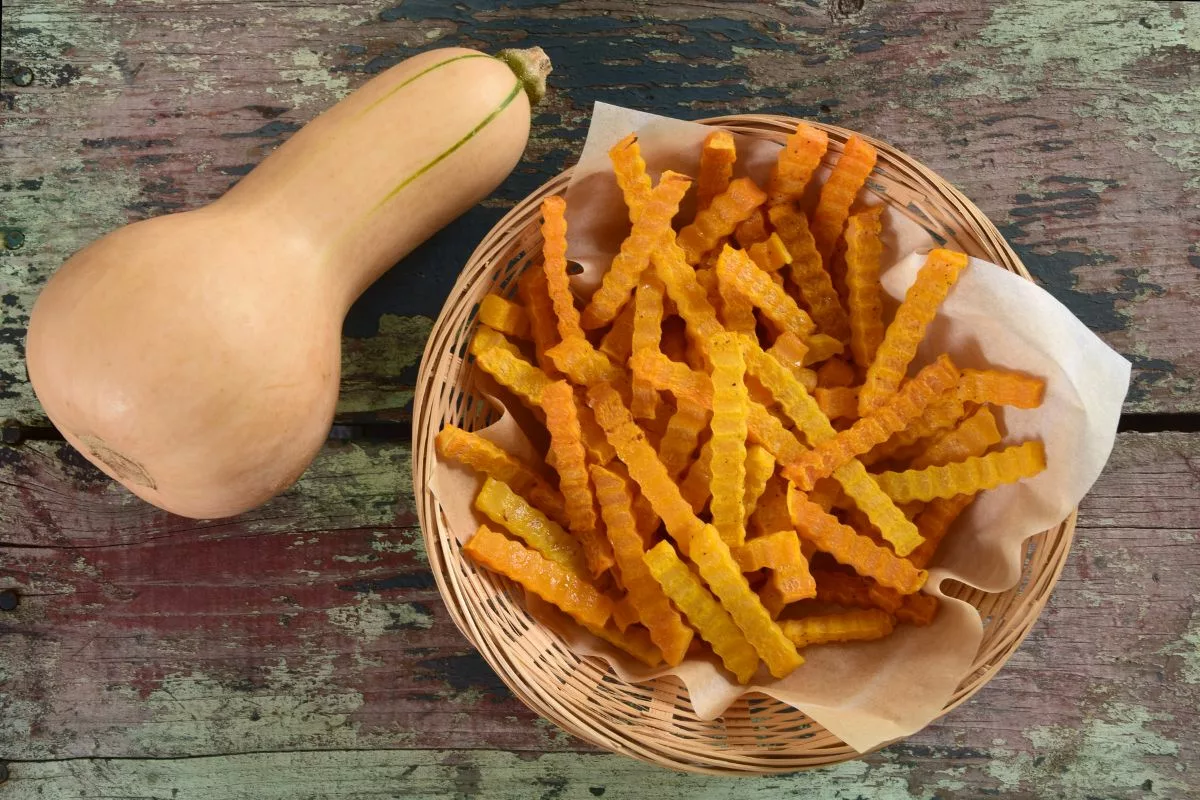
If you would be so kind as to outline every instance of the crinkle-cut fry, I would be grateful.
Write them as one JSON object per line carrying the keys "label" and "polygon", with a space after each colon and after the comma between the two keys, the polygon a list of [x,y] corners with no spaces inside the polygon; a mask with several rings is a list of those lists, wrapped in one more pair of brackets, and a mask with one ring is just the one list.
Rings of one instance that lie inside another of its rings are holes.
{"label": "crinkle-cut fry", "polygon": [[911,458],[920,454],[905,452],[911,448],[916,447],[920,450],[932,442],[921,442],[932,437],[937,437],[949,431],[961,421],[966,412],[965,404],[956,390],[948,392],[928,405],[923,413],[903,430],[895,434],[887,441],[861,457],[862,462],[868,465],[877,463],[886,459],[907,456]]}
{"label": "crinkle-cut fry", "polygon": [[742,294],[769,319],[784,329],[807,338],[814,330],[813,321],[784,290],[773,282],[768,274],[755,265],[744,252],[727,247],[721,253],[717,266],[717,272],[722,285],[735,287]]}
{"label": "crinkle-cut fry", "polygon": [[934,318],[939,307],[968,261],[966,254],[941,249],[932,250],[900,305],[868,370],[859,398],[860,414],[865,415],[879,406],[898,389],[903,379],[929,324]]}
{"label": "crinkle-cut fry", "polygon": [[648,351],[634,352],[629,362],[635,379],[640,378],[659,390],[670,392],[678,403],[688,403],[708,409],[712,408],[712,380],[705,374],[693,371],[688,365],[670,359],[661,353]]}
{"label": "crinkle-cut fry", "polygon": [[766,201],[766,193],[747,176],[731,180],[726,190],[713,198],[710,205],[697,213],[694,220],[680,231],[676,239],[677,243],[682,249],[688,264],[697,265],[707,253],[717,247],[723,237],[731,236],[739,224],[744,221]]}
{"label": "crinkle-cut fry", "polygon": [[628,486],[620,476],[603,468],[592,466],[591,471],[607,532],[628,597],[638,613],[638,618],[649,630],[651,638],[669,665],[676,666],[681,662],[692,639],[692,631],[683,622],[644,563],[645,548],[632,511],[632,499]]}
{"label": "crinkle-cut fry", "polygon": [[543,269],[546,277],[548,293],[551,299],[556,317],[557,328],[560,338],[583,337],[583,332],[580,323],[580,314],[575,305],[574,298],[569,285],[566,256],[567,242],[567,229],[565,217],[566,205],[565,198],[558,196],[544,198],[541,208],[543,219],[541,230],[543,241]]}
{"label": "crinkle-cut fry", "polygon": [[439,457],[461,463],[482,474],[509,485],[514,491],[528,499],[530,503],[560,524],[566,524],[565,502],[563,496],[520,460],[484,437],[452,425],[447,425],[435,437],[435,446]]}
{"label": "crinkle-cut fry", "polygon": [[576,399],[572,387],[564,381],[555,381],[543,391],[543,409],[550,438],[550,446],[555,455],[555,468],[559,475],[559,487],[565,499],[568,527],[581,543],[585,558],[593,578],[597,578],[613,566],[613,554],[607,538],[599,529],[596,508],[596,498],[593,493],[587,464],[582,432],[576,411]]}
{"label": "crinkle-cut fry", "polygon": [[809,392],[817,387],[817,377],[815,371],[805,368],[804,364],[808,349],[808,345],[799,337],[789,331],[785,331],[777,336],[774,342],[767,351],[791,371],[796,378]]}
{"label": "crinkle-cut fry", "polygon": [[768,187],[769,203],[774,206],[797,199],[802,195],[828,148],[828,133],[802,122],[788,138],[771,171]]}
{"label": "crinkle-cut fry", "polygon": [[583,436],[583,440],[589,462],[603,466],[608,465],[616,456],[615,450],[608,441],[603,430],[596,421],[594,414],[587,404],[582,389],[576,389],[576,413]]}
{"label": "crinkle-cut fry", "polygon": [[875,148],[857,135],[853,135],[847,140],[842,153],[821,190],[817,206],[812,215],[811,226],[816,245],[824,263],[829,264],[837,240],[841,237],[851,205],[876,164],[877,153]]}
{"label": "crinkle-cut fry", "polygon": [[808,558],[805,554],[806,542],[799,542],[801,557],[795,562],[781,566],[773,570],[768,581],[778,593],[784,605],[815,597],[816,591],[816,585],[809,569]]}
{"label": "crinkle-cut fry", "polygon": [[859,419],[852,426],[817,444],[796,462],[788,465],[783,473],[803,490],[810,491],[817,481],[832,474],[837,468],[885,441],[919,415],[931,401],[955,385],[959,372],[947,355],[943,354],[933,363],[924,368],[915,378],[909,381],[883,405],[867,416]]}
{"label": "crinkle-cut fry", "polygon": [[838,562],[854,568],[859,574],[875,579],[879,584],[895,589],[903,594],[912,594],[924,585],[927,575],[926,571],[917,569],[908,561],[901,558],[845,525],[806,498],[801,491],[789,486],[788,503],[793,523],[800,534],[814,543],[819,549],[832,555]]}
{"label": "crinkle-cut fry", "polygon": [[790,256],[790,273],[818,329],[840,341],[847,341],[850,337],[849,320],[816,247],[807,219],[793,204],[774,205],[769,212],[770,219]]}
{"label": "crinkle-cut fry", "polygon": [[553,604],[585,626],[604,627],[609,620],[612,610],[612,601],[578,573],[482,524],[475,534],[463,547],[463,553],[477,564],[507,577],[544,600]]}
{"label": "crinkle-cut fry", "polygon": [[706,291],[698,281],[696,271],[689,266],[680,247],[673,242],[665,241],[653,252],[652,259],[658,277],[663,281],[667,294],[675,305],[677,314],[685,321],[690,340],[702,344],[706,343],[709,337],[724,330]]}
{"label": "crinkle-cut fry", "polygon": [[1044,399],[1045,383],[1042,379],[1024,374],[995,369],[978,370],[968,369],[963,371],[959,387],[959,395],[964,401],[980,404],[1006,405],[1026,409],[1039,407]]}
{"label": "crinkle-cut fry", "polygon": [[681,495],[692,509],[695,514],[700,514],[708,503],[710,498],[712,453],[711,442],[707,440],[701,447],[697,457],[690,463],[679,483]]}
{"label": "crinkle-cut fry", "polygon": [[727,669],[734,674],[740,684],[748,683],[758,668],[759,656],[730,614],[680,558],[669,542],[663,541],[649,550],[644,557],[646,565],[665,593],[687,618],[692,627],[710,644]]}
{"label": "crinkle-cut fry", "polygon": [[753,262],[763,271],[773,274],[779,273],[781,269],[791,263],[792,257],[778,233],[772,232],[768,237],[749,246],[742,245]]}
{"label": "crinkle-cut fry", "polygon": [[632,353],[632,335],[634,323],[634,304],[628,302],[603,336],[597,349],[606,355],[615,363],[624,364]]}
{"label": "crinkle-cut fry", "polygon": [[748,526],[750,518],[754,512],[760,499],[765,491],[769,480],[774,476],[776,462],[773,455],[761,445],[754,444],[749,446],[746,451],[745,467],[746,473],[743,500],[743,527]]}
{"label": "crinkle-cut fry", "polygon": [[897,621],[922,627],[932,624],[941,606],[936,596],[922,593],[905,596],[903,602],[894,614]]}
{"label": "crinkle-cut fry", "polygon": [[680,201],[692,182],[688,177],[668,170],[662,174],[628,237],[622,243],[608,270],[604,273],[602,281],[582,313],[581,324],[587,330],[598,328],[612,321],[627,303],[634,288],[650,262],[652,252],[672,234],[671,220],[678,211]]}
{"label": "crinkle-cut fry", "polygon": [[734,233],[734,239],[739,247],[743,249],[748,249],[769,239],[766,212],[760,207],[754,211],[750,216],[736,227]]}
{"label": "crinkle-cut fry", "polygon": [[542,392],[552,381],[544,372],[517,355],[502,347],[490,347],[475,354],[475,362],[478,367],[493,377],[498,383],[511,391],[532,408],[540,408]]}
{"label": "crinkle-cut fry", "polygon": [[845,419],[854,420],[858,418],[858,387],[822,387],[818,386],[812,393],[823,413],[832,420],[837,419]]}
{"label": "crinkle-cut fry", "polygon": [[479,318],[482,323],[505,334],[522,339],[529,339],[529,320],[524,309],[519,305],[494,293],[488,293],[481,302],[478,313]]}
{"label": "crinkle-cut fry", "polygon": [[885,637],[893,631],[895,622],[892,616],[878,609],[867,609],[832,614],[813,616],[784,621],[782,625],[785,634],[799,647],[839,642],[874,640]]}
{"label": "crinkle-cut fry", "polygon": [[600,383],[588,388],[588,400],[598,421],[630,474],[663,522],[669,534],[685,549],[691,535],[703,525],[699,520],[647,440],[644,432],[636,424],[616,390],[609,383]]}
{"label": "crinkle-cut fry", "polygon": [[547,351],[547,355],[561,372],[567,375],[572,382],[580,386],[589,386],[600,381],[621,382],[625,380],[625,371],[602,353],[594,348],[584,337],[573,338],[562,341]]}
{"label": "crinkle-cut fry", "polygon": [[780,475],[773,475],[767,483],[750,520],[750,525],[755,535],[759,537],[782,530],[793,529],[786,503],[786,483]]}
{"label": "crinkle-cut fry", "polygon": [[744,497],[746,482],[746,441],[748,434],[749,399],[744,382],[745,364],[736,333],[723,333],[711,338],[708,346],[712,367],[713,414],[711,419],[712,473],[710,509],[714,525],[727,545],[734,547],[745,541],[744,518]]}
{"label": "crinkle-cut fry", "polygon": [[727,330],[753,335],[756,331],[757,321],[754,312],[754,306],[736,287],[727,283],[728,273],[722,272],[717,274],[718,280],[718,292],[720,299],[720,318]]}
{"label": "crinkle-cut fry", "polygon": [[545,352],[559,342],[556,320],[552,302],[549,296],[544,272],[541,267],[525,270],[518,283],[518,295],[522,299],[529,322],[530,335],[534,343],[536,364],[551,377],[557,377],[558,372],[551,361],[546,357]]}
{"label": "crinkle-cut fry", "polygon": [[817,481],[813,489],[807,492],[808,500],[818,505],[827,512],[831,511],[844,497],[841,485],[835,479],[830,478]]}
{"label": "crinkle-cut fry", "polygon": [[696,183],[697,193],[697,210],[702,211],[710,205],[714,198],[725,192],[730,183],[733,166],[737,156],[735,143],[732,135],[729,131],[718,128],[709,133],[704,139],[700,155],[699,172]]}
{"label": "crinkle-cut fry", "polygon": [[947,498],[962,494],[972,494],[1036,475],[1046,468],[1043,444],[1036,439],[989,454],[943,465],[899,472],[884,472],[874,476],[883,491],[895,501],[904,502],[915,500],[928,501],[938,498]]}
{"label": "crinkle-cut fry", "polygon": [[906,555],[922,544],[922,539],[915,524],[905,516],[867,471],[861,462],[855,459],[837,468],[833,474],[855,506],[865,513],[898,555]]}
{"label": "crinkle-cut fry", "polygon": [[628,594],[617,597],[609,596],[613,601],[612,621],[619,631],[624,632],[630,626],[640,622],[640,617]]}
{"label": "crinkle-cut fry", "polygon": [[953,429],[935,438],[908,466],[912,469],[921,469],[931,466],[940,466],[951,462],[964,460],[969,457],[983,455],[992,446],[999,443],[1002,438],[994,415],[988,407],[982,407],[965,418]]}
{"label": "crinkle-cut fry", "polygon": [[[633,309],[633,323],[630,353],[617,363],[627,364],[629,355],[637,351],[659,351],[661,346],[665,291],[657,277],[648,270],[643,276],[635,292],[634,301],[626,307]],[[661,405],[661,400],[656,389],[635,376],[632,380],[632,391],[631,410],[635,418],[642,419],[655,416]]]}
{"label": "crinkle-cut fry", "polygon": [[659,446],[659,457],[673,479],[678,479],[687,470],[698,447],[701,435],[708,424],[710,414],[705,406],[685,400],[677,401],[677,410],[671,415]]}
{"label": "crinkle-cut fry", "polygon": [[973,500],[974,495],[958,495],[951,498],[940,498],[928,503],[923,511],[916,517],[915,522],[921,534],[924,538],[924,542],[906,557],[918,568],[926,568],[936,553],[938,547],[948,533],[953,523]]}
{"label": "crinkle-cut fry", "polygon": [[472,355],[476,355],[488,349],[497,348],[504,350],[516,356],[523,358],[519,347],[512,342],[501,332],[485,324],[480,324],[475,330],[469,348]]}
{"label": "crinkle-cut fry", "polygon": [[704,525],[690,540],[688,556],[696,566],[701,576],[765,663],[773,676],[781,678],[789,674],[804,661],[764,607],[758,597],[752,590],[717,530],[711,525]]}
{"label": "crinkle-cut fry", "polygon": [[[617,610],[620,605],[619,601],[609,596],[613,604],[613,616],[605,626],[599,627],[588,625],[581,626],[591,634],[632,656],[648,666],[656,667],[664,663],[660,652],[650,639],[648,631],[637,623],[635,616],[624,629],[617,624]],[[546,602],[535,594],[526,592],[525,605],[530,614],[540,623],[561,634],[566,636],[572,622],[569,616],[552,604]]]}
{"label": "crinkle-cut fry", "polygon": [[856,376],[854,367],[848,362],[838,357],[831,357],[816,370],[818,386],[828,388],[853,386]]}
{"label": "crinkle-cut fry", "polygon": [[766,535],[748,539],[744,544],[730,549],[740,569],[746,573],[768,568],[775,569],[799,562],[802,558],[799,539],[795,531],[789,527]]}
{"label": "crinkle-cut fry", "polygon": [[807,341],[808,349],[804,358],[804,365],[807,366],[823,362],[844,352],[844,345],[837,339],[822,333],[817,333],[808,337]]}
{"label": "crinkle-cut fry", "polygon": [[847,292],[850,332],[850,348],[855,362],[864,370],[869,367],[884,336],[882,293],[880,271],[882,254],[881,223],[882,205],[849,216],[846,229],[845,276]]}
{"label": "crinkle-cut fry", "polygon": [[588,574],[588,567],[579,541],[516,493],[506,484],[488,477],[473,502],[476,510],[524,541],[547,558],[584,577]]}
{"label": "crinkle-cut fry", "polygon": [[646,165],[641,153],[636,133],[630,133],[610,149],[609,155],[617,182],[621,190],[629,212],[630,222],[636,223],[649,199],[652,188],[652,182],[646,170]]}
{"label": "crinkle-cut fry", "polygon": [[[877,606],[869,593],[873,583],[869,578],[854,574],[829,570],[812,571],[816,585],[816,599],[820,602],[833,604],[849,608],[871,608]],[[895,607],[882,609],[890,613],[900,606],[901,596],[896,594]]]}

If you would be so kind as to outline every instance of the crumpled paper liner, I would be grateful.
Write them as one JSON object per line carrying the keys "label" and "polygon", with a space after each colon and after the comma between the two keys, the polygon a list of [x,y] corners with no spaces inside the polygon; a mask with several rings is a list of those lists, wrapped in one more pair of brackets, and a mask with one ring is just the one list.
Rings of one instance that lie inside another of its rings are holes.
{"label": "crumpled paper liner", "polygon": [[[1007,444],[1038,437],[1045,443],[1048,469],[1036,478],[983,493],[957,522],[934,563],[924,591],[939,597],[942,607],[934,623],[924,628],[902,625],[885,640],[805,648],[806,663],[785,679],[775,681],[762,668],[751,686],[738,686],[714,659],[691,658],[676,668],[651,670],[574,626],[552,625],[576,654],[603,657],[623,681],[640,682],[671,673],[685,683],[696,714],[703,719],[717,718],[742,694],[758,691],[799,709],[860,752],[916,732],[938,715],[972,663],[982,638],[983,624],[975,607],[940,592],[942,580],[952,579],[990,593],[1011,589],[1020,579],[1024,540],[1066,519],[1098,477],[1111,451],[1131,365],[1108,347],[1057,301],[1030,281],[973,257],[930,327],[915,364],[916,369],[946,351],[960,368],[991,366],[1028,372],[1046,379],[1045,403],[1035,410],[1001,409],[998,414]],[[581,297],[592,292],[629,229],[626,211],[606,155],[611,145],[635,129],[652,178],[667,168],[696,176],[701,142],[711,128],[597,103],[582,156],[568,190],[568,256],[585,268],[573,281]],[[934,240],[906,214],[889,205],[883,215],[885,245],[883,286],[893,309],[912,282]],[[470,537],[482,521],[471,508],[482,479],[457,464],[438,462],[431,488],[443,508],[447,527],[461,543]],[[737,174],[747,174],[763,185],[780,146],[770,142],[737,135]],[[542,459],[507,409],[500,420],[479,433],[520,456]],[[828,174],[828,165],[818,173],[810,190],[815,194]],[[868,189],[861,200],[870,205],[886,201]],[[499,410],[504,401],[488,395]]]}

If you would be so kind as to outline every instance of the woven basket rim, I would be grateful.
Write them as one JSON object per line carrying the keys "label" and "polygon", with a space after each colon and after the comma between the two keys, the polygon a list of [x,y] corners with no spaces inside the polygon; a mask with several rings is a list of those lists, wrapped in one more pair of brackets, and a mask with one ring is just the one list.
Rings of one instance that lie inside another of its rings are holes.
{"label": "woven basket rim", "polygon": [[[716,775],[758,775],[814,768],[862,756],[810,718],[772,708],[783,704],[758,693],[738,701],[727,713],[738,715],[753,702],[780,723],[776,734],[769,723],[757,738],[772,739],[770,745],[729,748],[717,744],[704,749],[700,723],[678,721],[691,713],[683,686],[673,677],[644,684],[621,684],[636,706],[648,695],[650,711],[621,723],[586,713],[594,699],[584,693],[573,706],[565,687],[582,673],[598,687],[619,681],[602,660],[576,656],[569,679],[552,673],[554,665],[531,655],[529,641],[544,642],[550,635],[502,590],[483,598],[480,587],[498,584],[494,578],[476,575],[463,561],[446,529],[428,483],[436,460],[432,439],[451,415],[448,397],[461,405],[470,396],[472,372],[456,354],[474,326],[473,307],[504,270],[513,268],[515,254],[541,241],[534,229],[541,198],[565,190],[574,167],[559,173],[519,202],[490,230],[464,266],[430,334],[419,369],[413,416],[413,487],[426,550],[438,589],[453,621],[510,690],[532,710],[593,745],[672,769]],[[1028,539],[1021,581],[1008,592],[989,594],[965,587],[953,594],[976,606],[984,620],[984,636],[971,667],[934,722],[971,697],[1005,664],[1034,625],[1064,567],[1075,530],[1077,509],[1059,524]],[[947,226],[941,232],[951,246],[993,262],[1032,281],[1032,276],[992,222],[960,191],[917,160],[888,144],[858,133],[879,150],[879,164],[872,176],[892,182],[901,197],[938,201],[922,212],[950,218],[963,227]],[[710,117],[698,122],[779,141],[802,121],[830,133],[830,153],[837,153],[853,131],[828,124],[779,115],[751,114]],[[670,726],[640,724],[646,713],[665,713],[673,681],[676,685]],[[456,366],[466,385],[447,386],[439,377],[448,362]],[[509,613],[508,629],[476,612],[486,602],[492,614]],[[522,614],[529,627],[513,640]],[[884,199],[898,207],[896,196],[883,194]],[[778,747],[774,737],[788,740]]]}

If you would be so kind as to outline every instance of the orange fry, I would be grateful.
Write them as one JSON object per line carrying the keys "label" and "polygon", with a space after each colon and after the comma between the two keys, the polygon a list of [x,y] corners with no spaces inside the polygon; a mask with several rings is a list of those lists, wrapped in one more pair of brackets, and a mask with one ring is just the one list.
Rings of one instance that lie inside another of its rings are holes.
{"label": "orange fry", "polygon": [[746,480],[746,455],[747,421],[749,401],[744,382],[745,365],[736,333],[724,333],[712,337],[709,342],[709,352],[713,369],[711,378],[713,413],[711,422],[712,466],[711,498],[710,509],[714,525],[727,545],[734,547],[745,541],[744,518],[744,496]]}
{"label": "orange fry", "polygon": [[877,545],[869,538],[840,523],[817,505],[807,500],[804,495],[793,487],[789,487],[788,504],[792,520],[800,534],[814,543],[819,549],[832,555],[838,562],[852,567],[861,575],[873,578],[882,585],[895,589],[903,594],[910,594],[920,589],[927,577],[927,572],[917,569],[908,561],[898,557],[886,548]]}
{"label": "orange fry", "polygon": [[841,236],[851,206],[876,164],[877,153],[875,148],[857,135],[852,135],[846,142],[843,151],[821,191],[817,206],[812,216],[812,230],[818,250],[824,263],[829,264],[836,242]]}
{"label": "orange fry", "polygon": [[844,387],[850,386],[854,383],[856,375],[854,368],[850,363],[838,357],[832,357],[823,363],[817,370],[817,380],[818,386],[827,388]]}
{"label": "orange fry", "polygon": [[727,330],[748,334],[754,334],[757,326],[757,321],[754,314],[754,306],[735,286],[728,283],[728,272],[717,273],[720,302],[721,319]]}
{"label": "orange fry", "polygon": [[842,354],[845,348],[839,340],[822,333],[817,333],[808,337],[807,341],[808,349],[803,361],[806,366],[823,362],[830,358]]}
{"label": "orange fry", "polygon": [[953,388],[960,374],[947,355],[942,355],[871,414],[858,420],[849,428],[818,444],[796,463],[787,465],[783,473],[803,490],[810,491],[818,480],[828,476],[840,466],[886,440],[922,413],[926,406],[943,392]]}
{"label": "orange fry", "polygon": [[992,446],[1000,442],[1002,438],[994,415],[988,408],[983,407],[967,417],[954,428],[938,437],[915,458],[909,466],[913,469],[921,469],[931,466],[940,466],[956,461],[961,461],[972,456],[982,456]]}
{"label": "orange fry", "polygon": [[453,425],[448,425],[435,436],[435,447],[440,458],[459,462],[482,474],[509,485],[517,493],[528,498],[531,503],[548,516],[561,524],[566,523],[565,501],[561,494],[549,485],[536,473],[514,456],[484,437]]}
{"label": "orange fry", "polygon": [[540,407],[542,393],[552,380],[544,372],[506,348],[492,346],[474,353],[476,366],[490,375],[500,384],[514,393],[531,408]]}
{"label": "orange fry", "polygon": [[556,320],[552,302],[548,293],[546,278],[542,268],[526,269],[518,283],[518,295],[522,299],[529,323],[530,334],[535,346],[535,355],[537,364],[549,377],[556,377],[559,373],[544,353],[559,341]]}
{"label": "orange fry", "polygon": [[858,418],[858,387],[818,387],[813,391],[813,395],[823,413],[831,419],[848,419],[853,420]]}
{"label": "orange fry", "polygon": [[648,551],[644,558],[646,565],[665,593],[682,612],[701,637],[710,644],[727,669],[735,675],[739,683],[747,684],[757,670],[759,659],[757,654],[733,619],[686,564],[681,560],[669,542],[662,541]]}
{"label": "orange fry", "polygon": [[738,225],[734,232],[734,239],[739,247],[743,249],[749,249],[756,244],[761,243],[768,239],[767,218],[762,208],[758,208],[749,217]]}
{"label": "orange fry", "polygon": [[894,501],[909,502],[914,500],[929,501],[935,498],[947,498],[962,494],[970,494],[1033,476],[1045,469],[1045,454],[1041,441],[1034,440],[979,457],[970,457],[963,461],[902,472],[883,472],[874,477],[880,486]]}
{"label": "orange fry", "polygon": [[793,204],[774,205],[769,212],[771,221],[791,257],[790,268],[792,280],[797,286],[818,329],[840,341],[847,341],[850,337],[849,320],[833,285],[829,274],[823,264],[805,216]]}
{"label": "orange fry", "polygon": [[529,504],[506,484],[488,477],[476,497],[474,507],[494,522],[504,527],[549,559],[584,577],[587,573],[587,566],[580,543],[557,524]]}
{"label": "orange fry", "polygon": [[807,343],[799,337],[789,331],[785,331],[778,336],[767,352],[791,371],[796,379],[810,392],[817,386],[816,373],[804,366],[806,357],[809,349]]}
{"label": "orange fry", "polygon": [[478,315],[481,322],[486,325],[508,335],[523,339],[529,339],[529,321],[524,309],[519,305],[507,299],[493,293],[488,293],[483,299],[480,304]]}
{"label": "orange fry", "polygon": [[661,176],[658,184],[652,191],[629,236],[622,242],[620,250],[603,276],[601,283],[581,315],[581,325],[588,330],[598,328],[612,321],[627,302],[642,273],[650,263],[651,255],[660,241],[669,236],[671,220],[678,211],[680,202],[690,185],[690,177],[666,170]]}
{"label": "orange fry", "polygon": [[894,613],[901,605],[905,597],[910,597],[915,595],[903,596],[893,590],[878,586],[872,579],[861,576],[838,571],[820,570],[813,573],[817,587],[815,597],[819,602],[835,604],[849,608],[879,608],[888,613]]}
{"label": "orange fry", "polygon": [[635,308],[633,303],[627,303],[612,323],[611,327],[603,336],[597,349],[609,357],[614,363],[623,364],[627,361],[632,351],[632,336],[634,325]]}
{"label": "orange fry", "polygon": [[630,626],[640,622],[640,615],[627,593],[626,595],[614,600],[612,616],[612,621],[618,629],[623,632]]}
{"label": "orange fry", "polygon": [[838,642],[872,640],[885,637],[894,630],[895,620],[885,612],[878,609],[868,609],[834,614],[814,616],[784,621],[782,625],[785,634],[799,647]]}
{"label": "orange fry", "polygon": [[948,533],[952,524],[973,500],[975,496],[963,494],[948,498],[938,498],[927,504],[925,508],[914,520],[925,541],[906,557],[918,568],[928,567],[938,547]]}
{"label": "orange fry", "polygon": [[636,223],[649,199],[652,188],[651,180],[647,173],[645,162],[641,155],[636,133],[630,133],[610,149],[609,156],[613,165],[615,177],[624,197],[629,213],[630,222]]}
{"label": "orange fry", "polygon": [[659,445],[659,456],[671,477],[676,478],[682,475],[692,461],[692,456],[698,447],[701,434],[707,426],[710,414],[705,406],[685,400],[677,401],[677,408],[668,421],[666,430]]}
{"label": "orange fry", "polygon": [[679,486],[681,495],[697,515],[701,512],[710,499],[712,454],[711,441],[707,441],[701,448],[695,460],[689,465]]}
{"label": "orange fry", "polygon": [[1038,378],[1018,373],[992,369],[984,370],[965,369],[959,387],[959,395],[964,401],[982,404],[1006,405],[1024,409],[1035,408],[1041,405],[1044,396],[1045,382]]}
{"label": "orange fry", "polygon": [[932,623],[936,616],[940,606],[937,596],[919,593],[906,596],[904,601],[895,613],[897,621],[923,627]]}
{"label": "orange fry", "polygon": [[785,266],[791,263],[792,258],[790,253],[777,233],[772,233],[764,240],[753,244],[748,247],[743,247],[751,259],[760,269],[771,274],[775,275]]}
{"label": "orange fry", "polygon": [[900,305],[868,370],[859,398],[860,415],[865,415],[879,406],[898,389],[928,325],[933,319],[939,307],[967,263],[967,255],[942,249],[935,249],[929,254],[916,279]]}
{"label": "orange fry", "polygon": [[745,544],[730,549],[742,572],[752,572],[766,568],[775,569],[799,562],[802,558],[799,540],[794,530],[788,529],[747,540]]}
{"label": "orange fry", "polygon": [[888,458],[892,458],[905,453],[906,449],[916,446],[922,440],[942,435],[960,422],[966,411],[964,403],[956,390],[944,394],[929,404],[923,413],[903,430],[894,435],[886,442],[862,457],[863,464],[872,464]]}
{"label": "orange fry", "polygon": [[696,186],[697,190],[697,211],[702,211],[710,206],[713,199],[727,190],[732,174],[733,165],[736,160],[736,146],[732,135],[728,130],[717,128],[707,135],[701,148],[699,170]]}
{"label": "orange fry", "polygon": [[566,374],[574,384],[585,387],[601,381],[608,381],[625,385],[625,371],[596,349],[584,337],[573,337],[564,340],[547,351],[547,356],[562,373]]}
{"label": "orange fry", "polygon": [[759,501],[766,489],[767,483],[775,473],[775,458],[768,450],[760,445],[754,444],[747,447],[745,465],[746,475],[743,499],[744,514],[743,519],[743,527],[748,525],[750,517],[755,510]]}
{"label": "orange fry", "polygon": [[749,522],[757,538],[774,532],[793,529],[786,503],[786,484],[783,478],[777,475],[769,479]]}
{"label": "orange fry", "polygon": [[746,220],[766,199],[766,194],[749,178],[743,177],[732,180],[725,191],[713,198],[710,205],[697,213],[693,222],[680,231],[676,240],[684,252],[687,263],[694,265],[699,264],[704,255],[717,246],[722,238],[732,235],[738,224]]}
{"label": "orange fry", "polygon": [[[662,322],[664,310],[664,290],[660,281],[653,275],[644,273],[635,294],[633,308],[633,330],[631,338],[632,351],[659,351],[662,337]],[[660,399],[656,389],[634,376],[633,381],[631,411],[635,417],[640,419],[653,417],[658,410]],[[628,360],[628,355],[618,363],[626,364]]]}
{"label": "orange fry", "polygon": [[800,197],[825,154],[828,146],[828,133],[803,122],[798,124],[796,131],[789,136],[772,170],[767,187],[771,205],[777,205]]}
{"label": "orange fry", "polygon": [[644,563],[644,543],[638,531],[632,510],[632,500],[628,485],[616,474],[600,467],[592,466],[591,473],[607,531],[626,592],[640,620],[649,630],[651,638],[671,667],[681,662],[692,639],[692,632],[683,622]]}
{"label": "orange fry", "polygon": [[869,367],[884,336],[882,291],[879,278],[882,254],[881,225],[882,205],[849,216],[845,235],[846,249],[845,257],[847,294],[849,313],[851,351],[855,361],[863,370]]}
{"label": "orange fry", "polygon": [[630,365],[635,379],[639,378],[647,382],[658,390],[670,392],[679,404],[686,402],[712,410],[712,386],[711,379],[702,373],[693,371],[688,365],[670,359],[660,353],[643,351],[634,353],[630,360]]}
{"label": "orange fry", "polygon": [[716,269],[722,285],[734,287],[776,324],[802,337],[807,337],[814,331],[813,321],[782,288],[775,284],[767,273],[757,267],[744,252],[727,247],[721,253]]}
{"label": "orange fry", "polygon": [[477,564],[507,577],[544,600],[555,605],[583,625],[605,627],[612,612],[612,601],[576,573],[492,529],[483,524],[463,547],[463,553]]}
{"label": "orange fry", "polygon": [[[723,327],[718,320],[717,315],[705,289],[697,280],[697,274],[687,263],[680,248],[672,242],[664,242],[653,254],[652,259],[657,274],[664,284],[668,295],[675,305],[678,315],[684,319],[691,341],[705,344],[709,336],[724,331]],[[667,345],[664,340],[664,352]]]}
{"label": "orange fry", "polygon": [[543,219],[541,230],[543,241],[543,268],[547,283],[547,290],[552,302],[557,321],[557,327],[560,338],[583,337],[583,332],[580,326],[580,315],[574,304],[574,298],[569,285],[566,256],[567,242],[567,230],[565,218],[566,202],[562,196],[552,196],[544,199],[541,206]]}

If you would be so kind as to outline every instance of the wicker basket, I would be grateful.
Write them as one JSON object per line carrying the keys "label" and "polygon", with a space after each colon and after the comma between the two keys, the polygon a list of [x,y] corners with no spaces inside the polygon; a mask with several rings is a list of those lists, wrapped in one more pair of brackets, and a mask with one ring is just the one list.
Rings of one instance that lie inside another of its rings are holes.
{"label": "wicker basket", "polygon": [[[492,422],[496,414],[474,391],[474,370],[462,357],[472,333],[476,306],[488,291],[512,293],[517,275],[540,253],[539,208],[542,198],[565,190],[571,175],[568,169],[521,202],[486,236],[464,268],[429,338],[419,374],[413,430],[414,490],[431,568],[453,620],[511,690],[529,707],[573,734],[597,746],[670,768],[719,775],[743,775],[793,771],[854,759],[860,754],[801,712],[761,693],[744,696],[716,721],[703,721],[694,714],[682,683],[670,676],[642,684],[625,684],[599,659],[574,655],[555,634],[539,624],[521,607],[519,591],[506,581],[474,568],[461,557],[459,545],[444,527],[444,519],[428,485],[435,465],[434,436],[446,422],[474,430]],[[1029,539],[1021,582],[1009,592],[990,594],[947,583],[944,591],[975,606],[986,623],[976,659],[943,710],[947,712],[977,692],[1010,657],[1034,624],[1063,568],[1075,527],[1075,513],[1057,526]],[[953,247],[1031,278],[1013,251],[981,211],[949,183],[907,155],[881,142],[871,141],[880,152],[871,187],[932,234]],[[703,120],[738,133],[783,142],[797,121],[781,116],[739,115]],[[811,122],[829,133],[831,154],[839,152],[851,131]]]}

